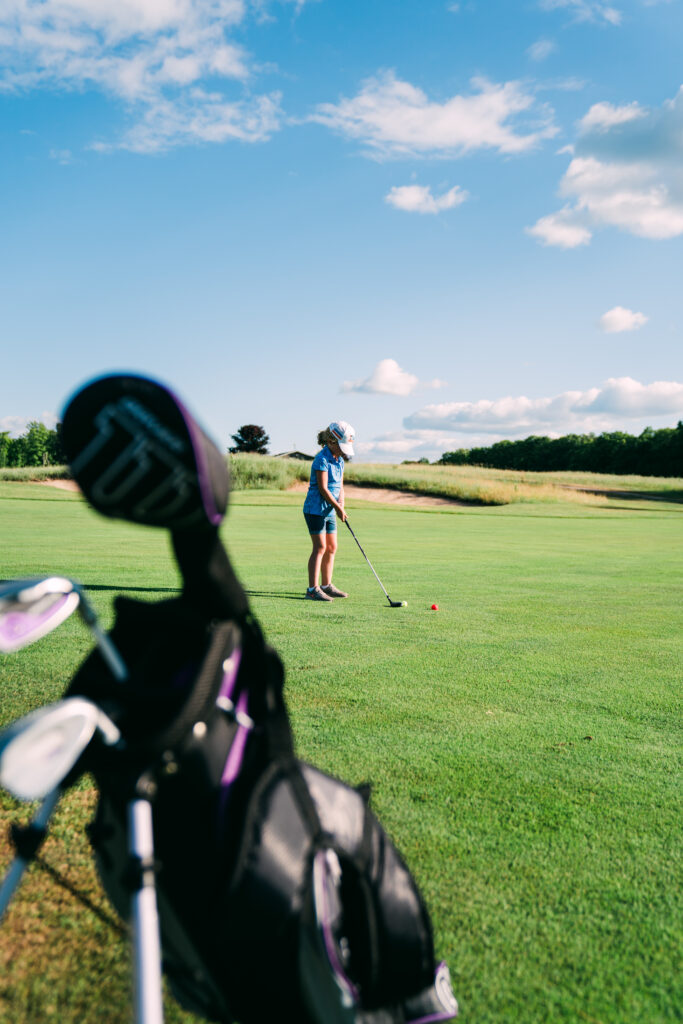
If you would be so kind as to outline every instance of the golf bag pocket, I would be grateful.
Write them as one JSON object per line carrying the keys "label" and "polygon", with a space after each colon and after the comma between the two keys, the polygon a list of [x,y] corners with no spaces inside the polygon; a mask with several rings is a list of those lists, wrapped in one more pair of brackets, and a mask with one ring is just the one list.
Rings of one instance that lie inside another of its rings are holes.
{"label": "golf bag pocket", "polygon": [[[238,1021],[255,1024],[272,1019],[296,1020],[302,1024],[396,1024],[429,1016],[430,1020],[449,1020],[458,1012],[452,996],[446,1000],[443,976],[437,994],[432,936],[428,913],[415,882],[403,860],[358,791],[306,764],[295,761],[272,764],[254,788],[243,826],[241,844],[221,915],[226,924],[221,939],[231,1004]],[[265,992],[260,981],[265,963],[270,982]],[[407,1013],[411,1001],[415,1015]]]}

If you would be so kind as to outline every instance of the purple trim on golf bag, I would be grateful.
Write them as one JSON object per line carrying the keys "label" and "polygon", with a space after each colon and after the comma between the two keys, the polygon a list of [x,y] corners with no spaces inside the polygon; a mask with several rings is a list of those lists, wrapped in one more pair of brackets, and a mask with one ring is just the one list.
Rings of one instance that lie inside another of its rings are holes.
{"label": "purple trim on golf bag", "polygon": [[[238,722],[236,735],[227,758],[220,785],[225,788],[230,786],[238,776],[242,766],[246,744],[250,731],[248,726]],[[246,714],[248,707],[248,698],[246,692],[241,692],[236,707],[237,714]]]}
{"label": "purple trim on golf bag", "polygon": [[244,689],[239,695],[236,706],[232,700],[242,655],[241,648],[237,647],[225,664],[229,664],[229,671],[224,675],[217,701],[218,706],[229,704],[235,707],[237,723],[237,731],[226,759],[221,779],[221,796],[219,804],[219,816],[224,813],[230,787],[238,776],[241,770],[250,729],[248,725],[239,720],[239,716],[248,715],[248,693]]}
{"label": "purple trim on golf bag", "polygon": [[242,655],[241,648],[237,647],[223,665],[224,674],[218,694],[218,698],[223,698],[229,700],[232,698],[235,685],[238,675]]}
{"label": "purple trim on golf bag", "polygon": [[206,436],[198,426],[196,422],[180,399],[167,388],[162,388],[176,405],[184,419],[193,449],[195,457],[200,490],[205,512],[211,525],[218,526],[224,518],[225,506],[221,511],[217,506],[215,494],[211,483],[207,455]]}
{"label": "purple trim on golf bag", "polygon": [[[360,1000],[360,992],[346,972],[339,946],[340,938],[334,927],[338,925],[337,914],[332,906],[332,894],[338,885],[338,878],[330,877],[332,873],[329,858],[333,851],[320,849],[315,855],[313,863],[313,877],[315,908],[323,939],[326,955],[333,973],[341,989],[347,991],[351,999],[356,1003]],[[342,874],[338,859],[334,854],[339,874]]]}

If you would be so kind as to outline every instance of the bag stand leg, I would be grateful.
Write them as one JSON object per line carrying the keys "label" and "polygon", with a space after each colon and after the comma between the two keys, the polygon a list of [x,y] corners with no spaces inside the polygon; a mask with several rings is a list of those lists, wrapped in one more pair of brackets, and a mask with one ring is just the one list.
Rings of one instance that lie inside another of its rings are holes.
{"label": "bag stand leg", "polygon": [[26,848],[15,857],[0,887],[0,921],[11,901],[15,892],[21,881],[24,873],[37,852],[46,834],[47,826],[61,795],[60,788],[55,788],[45,799],[36,815],[27,828],[21,830]]}
{"label": "bag stand leg", "polygon": [[128,806],[129,849],[132,871],[132,887],[131,914],[134,936],[134,953],[136,1024],[163,1024],[161,948],[155,882],[152,806],[146,799],[133,799]]}

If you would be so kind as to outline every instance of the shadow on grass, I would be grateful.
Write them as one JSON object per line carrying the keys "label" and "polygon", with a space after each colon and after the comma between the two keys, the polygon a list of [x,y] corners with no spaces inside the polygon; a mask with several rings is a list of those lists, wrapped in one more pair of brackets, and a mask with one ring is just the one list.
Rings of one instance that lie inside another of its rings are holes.
{"label": "shadow on grass", "polygon": [[[92,591],[131,592],[168,593],[180,595],[182,592],[182,587],[151,587],[133,586],[99,585],[95,584],[91,585],[83,583],[84,590]],[[304,600],[303,595],[298,593],[269,591],[261,590],[250,590],[245,588],[245,593],[251,597],[267,597],[292,600]]]}
{"label": "shadow on grass", "polygon": [[39,854],[35,858],[35,863],[52,878],[54,882],[68,892],[92,913],[121,937],[130,937],[130,930],[110,914],[95,904],[88,895],[71,882],[61,871],[54,867]]}
{"label": "shadow on grass", "polygon": [[127,592],[166,593],[178,594],[182,593],[182,587],[144,586],[130,586],[91,584],[79,581],[85,590],[90,591],[118,592],[122,593]]}
{"label": "shadow on grass", "polygon": [[[90,592],[133,593],[166,593],[179,595],[183,592],[181,587],[128,586],[96,584],[89,584],[79,580],[80,584],[84,590]],[[250,590],[245,588],[245,593],[251,597],[265,597],[292,600],[305,600],[303,593],[282,592],[259,590]],[[0,579],[0,585],[17,582],[15,579]],[[28,580],[34,577],[27,577]]]}
{"label": "shadow on grass", "polygon": [[631,501],[657,501],[683,504],[683,491],[677,490],[665,491],[626,491],[610,489],[596,489],[584,487],[577,488],[584,493],[611,498],[616,498]]}

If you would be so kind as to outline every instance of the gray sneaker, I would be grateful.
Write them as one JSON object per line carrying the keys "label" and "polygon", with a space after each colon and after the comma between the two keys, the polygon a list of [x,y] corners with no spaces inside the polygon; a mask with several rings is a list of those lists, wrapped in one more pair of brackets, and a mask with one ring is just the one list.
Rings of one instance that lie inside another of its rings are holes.
{"label": "gray sneaker", "polygon": [[348,594],[334,586],[333,584],[330,584],[321,588],[324,594],[325,594],[332,598],[347,598]]}
{"label": "gray sneaker", "polygon": [[333,600],[333,597],[326,595],[318,585],[312,591],[307,589],[305,593],[305,599],[311,600],[328,602]]}

